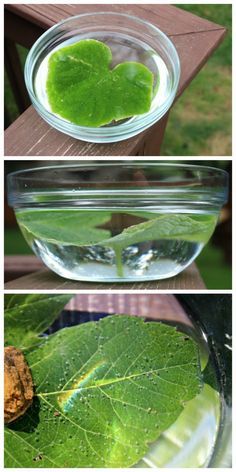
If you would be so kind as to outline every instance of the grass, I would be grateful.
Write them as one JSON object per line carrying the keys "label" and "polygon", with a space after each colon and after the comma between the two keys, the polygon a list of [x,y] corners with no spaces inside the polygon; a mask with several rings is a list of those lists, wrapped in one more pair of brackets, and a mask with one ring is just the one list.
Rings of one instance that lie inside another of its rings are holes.
{"label": "grass", "polygon": [[232,288],[232,272],[230,267],[226,264],[224,260],[223,253],[220,249],[214,246],[210,242],[206,246],[196,260],[198,268],[208,290],[209,289],[218,289],[223,290]]}
{"label": "grass", "polygon": [[5,255],[31,255],[34,253],[33,252],[28,245],[25,240],[19,228],[15,227],[16,228],[5,228],[4,237],[4,251]]}
{"label": "grass", "polygon": [[232,56],[231,52],[232,34],[232,5],[178,5],[178,7],[224,26],[228,29],[228,33],[222,44],[215,52],[201,71],[186,90],[171,112],[169,121],[162,149],[162,154],[169,156],[173,155],[178,156],[182,155],[201,156],[209,155],[223,156],[232,154],[231,131],[231,61]]}

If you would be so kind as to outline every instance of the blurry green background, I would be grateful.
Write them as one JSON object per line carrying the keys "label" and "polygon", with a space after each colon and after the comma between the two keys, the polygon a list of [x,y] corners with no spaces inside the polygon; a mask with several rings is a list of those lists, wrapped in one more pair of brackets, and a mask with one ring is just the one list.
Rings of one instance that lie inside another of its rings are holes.
{"label": "blurry green background", "polygon": [[183,9],[226,27],[228,32],[223,42],[189,86],[173,108],[171,112],[166,132],[162,151],[163,155],[170,155],[183,156],[188,155],[211,156],[223,156],[232,154],[231,121],[232,116],[231,111],[231,106],[232,100],[231,95],[232,73],[231,69],[232,57],[232,5],[207,4],[209,5],[175,5]]}
{"label": "blurry green background", "polygon": [[[232,212],[231,189],[231,176],[232,168],[231,161],[227,160],[182,161],[178,160],[178,163],[207,165],[227,170],[230,175],[230,192],[228,204],[222,209],[220,221],[211,239],[196,260],[197,265],[200,271],[202,277],[208,289],[231,289],[232,285],[232,272],[231,268],[232,262],[232,254],[231,235],[232,229],[231,218]],[[16,223],[13,211],[7,206],[7,195],[5,201],[5,255],[22,254],[33,254],[31,250],[25,241]],[[68,164],[68,161],[28,161],[5,161],[5,175],[13,171],[39,166],[52,165]],[[95,162],[90,160],[90,163]]]}
{"label": "blurry green background", "polygon": [[[232,152],[231,135],[231,77],[232,11],[232,5],[177,5],[178,7],[224,26],[228,29],[228,33],[223,42],[177,102],[171,112],[162,149],[162,155],[172,156],[230,156]],[[8,117],[6,121],[6,126],[18,116],[17,107],[13,98],[7,77],[5,75],[5,101],[7,105]],[[23,66],[27,53],[27,49],[19,47],[20,56]]]}

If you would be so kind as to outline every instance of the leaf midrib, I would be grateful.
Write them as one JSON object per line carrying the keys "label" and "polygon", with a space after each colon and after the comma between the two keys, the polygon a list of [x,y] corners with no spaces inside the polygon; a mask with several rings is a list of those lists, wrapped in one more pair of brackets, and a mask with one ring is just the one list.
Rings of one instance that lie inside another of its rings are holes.
{"label": "leaf midrib", "polygon": [[[40,393],[36,393],[35,397],[36,396],[44,397],[45,396],[57,395],[57,394],[73,392],[77,390],[87,390],[94,389],[121,382],[127,381],[134,378],[140,377],[158,372],[159,373],[160,371],[172,369],[172,368],[176,369],[177,367],[181,367],[185,365],[191,365],[189,364],[191,363],[187,362],[184,364],[179,364],[170,366],[166,366],[161,368],[130,375],[130,376],[123,377],[115,379],[110,379],[106,382],[100,383],[99,382],[96,384],[84,387],[80,387],[78,386],[74,388],[71,388],[67,390],[63,390],[51,392]],[[171,382],[166,379],[161,378],[163,377],[158,377],[158,378],[174,385],[185,386],[182,384],[180,384],[176,382]],[[192,375],[189,372],[188,375]]]}

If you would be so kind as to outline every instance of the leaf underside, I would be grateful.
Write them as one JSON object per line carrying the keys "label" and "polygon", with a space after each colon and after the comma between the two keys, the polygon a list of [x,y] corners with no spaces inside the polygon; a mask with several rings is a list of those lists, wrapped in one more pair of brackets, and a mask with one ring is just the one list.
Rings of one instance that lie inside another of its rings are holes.
{"label": "leaf underside", "polygon": [[170,326],[161,323],[151,322],[146,323],[140,318],[122,315],[107,316],[98,322],[91,322],[70,328],[65,328],[43,340],[41,347],[37,346],[26,354],[35,385],[35,398],[32,406],[22,418],[6,429],[5,442],[5,467],[129,467],[137,463],[147,452],[149,444],[156,440],[179,416],[186,402],[195,397],[201,389],[201,379],[198,348],[194,341]]}

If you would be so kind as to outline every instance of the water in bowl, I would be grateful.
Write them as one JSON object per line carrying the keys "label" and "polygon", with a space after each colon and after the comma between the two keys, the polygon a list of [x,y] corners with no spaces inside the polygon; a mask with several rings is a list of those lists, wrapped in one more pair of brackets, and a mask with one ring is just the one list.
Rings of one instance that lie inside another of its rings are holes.
{"label": "water in bowl", "polygon": [[17,220],[25,238],[33,250],[51,270],[68,279],[106,282],[117,281],[138,281],[162,279],[174,276],[183,270],[195,259],[209,239],[214,230],[218,216],[214,214],[192,212],[188,209],[179,211],[171,211],[166,208],[156,211],[125,208],[120,209],[108,208],[82,209],[81,200],[65,206],[49,203],[44,203],[45,195],[37,195],[37,203],[16,210]]}
{"label": "water in bowl", "polygon": [[[118,64],[125,61],[140,62],[149,68],[152,72],[154,77],[153,92],[153,98],[150,112],[161,106],[167,99],[170,94],[172,83],[170,73],[162,57],[147,44],[126,34],[118,34],[113,32],[109,33],[96,32],[92,34],[82,34],[74,36],[45,52],[45,56],[36,70],[34,82],[35,93],[38,99],[41,103],[48,111],[52,112],[47,96],[46,85],[46,81],[48,73],[48,65],[49,57],[56,51],[64,47],[75,43],[83,39],[96,39],[106,44],[111,49],[113,57],[111,68],[113,68]],[[134,117],[121,121],[123,122],[131,121]],[[112,123],[113,126],[120,124],[120,121]]]}

